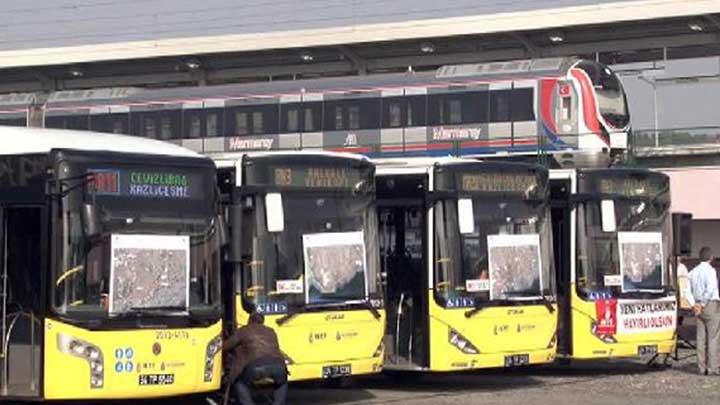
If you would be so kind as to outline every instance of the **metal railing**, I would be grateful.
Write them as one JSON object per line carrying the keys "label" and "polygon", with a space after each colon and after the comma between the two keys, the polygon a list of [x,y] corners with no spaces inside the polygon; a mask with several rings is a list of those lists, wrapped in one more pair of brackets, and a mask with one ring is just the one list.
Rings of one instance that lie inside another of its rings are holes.
{"label": "metal railing", "polygon": [[630,142],[633,148],[638,151],[651,149],[664,148],[682,148],[704,146],[715,146],[720,147],[720,127],[713,126],[711,127],[695,127],[681,128],[655,129],[649,129],[633,130]]}

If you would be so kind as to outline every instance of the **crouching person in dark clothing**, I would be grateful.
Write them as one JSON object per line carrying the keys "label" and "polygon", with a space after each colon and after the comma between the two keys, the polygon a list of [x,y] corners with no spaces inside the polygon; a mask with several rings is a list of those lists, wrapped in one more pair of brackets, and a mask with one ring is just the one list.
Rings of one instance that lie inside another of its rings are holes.
{"label": "crouching person in dark clothing", "polygon": [[272,329],[264,325],[264,315],[254,312],[249,319],[248,325],[239,328],[223,343],[223,351],[228,352],[233,360],[229,367],[229,383],[232,384],[238,400],[242,405],[253,405],[252,392],[255,383],[262,380],[270,379],[274,382],[273,405],[285,405],[287,393],[287,371],[284,359],[280,350],[277,336]]}

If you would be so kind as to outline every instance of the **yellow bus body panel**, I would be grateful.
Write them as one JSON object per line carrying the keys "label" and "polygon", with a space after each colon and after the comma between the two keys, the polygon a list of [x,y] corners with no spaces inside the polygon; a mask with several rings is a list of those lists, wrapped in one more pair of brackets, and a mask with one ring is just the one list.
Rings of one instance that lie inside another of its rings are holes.
{"label": "yellow bus body panel", "polygon": [[[556,356],[557,305],[552,306],[556,309],[551,313],[545,305],[488,307],[467,318],[464,314],[472,308],[449,309],[443,308],[436,303],[431,289],[429,294],[430,320],[430,371],[449,371],[467,369],[505,367],[505,355],[529,355],[529,364],[540,364],[553,362]],[[466,354],[449,342],[450,327],[458,332],[479,350],[480,354]]]}
{"label": "yellow bus body panel", "polygon": [[[222,362],[220,353],[215,354],[211,382],[204,382],[205,359],[208,342],[221,334],[221,321],[206,328],[122,330],[108,331],[91,331],[73,326],[54,320],[46,319],[44,325],[45,330],[44,353],[44,396],[48,399],[115,399],[160,397],[219,390]],[[67,337],[89,343],[99,348],[102,352],[104,381],[101,388],[91,388],[91,378],[90,363],[85,359],[60,350],[61,341],[67,341]],[[140,374],[173,375],[173,384],[161,385],[139,385]]]}
{"label": "yellow bus body panel", "polygon": [[675,351],[676,339],[676,330],[671,331],[625,334],[615,334],[616,343],[609,343],[603,341],[591,332],[593,322],[598,321],[594,302],[583,300],[577,295],[574,284],[571,284],[572,330],[572,359],[594,359],[628,357],[638,357],[638,351],[640,346],[652,345],[657,347],[657,352],[661,354],[667,354]]}
{"label": "yellow bus body panel", "polygon": [[[283,315],[265,315],[265,325],[274,329],[277,334],[282,351],[291,361],[288,367],[290,381],[323,379],[323,366],[351,365],[351,376],[381,372],[384,353],[382,343],[385,330],[385,310],[377,309],[382,318],[376,319],[370,311],[361,309],[334,310],[297,314],[281,326],[276,323]],[[242,308],[239,297],[236,302],[238,325],[245,325],[249,316]]]}

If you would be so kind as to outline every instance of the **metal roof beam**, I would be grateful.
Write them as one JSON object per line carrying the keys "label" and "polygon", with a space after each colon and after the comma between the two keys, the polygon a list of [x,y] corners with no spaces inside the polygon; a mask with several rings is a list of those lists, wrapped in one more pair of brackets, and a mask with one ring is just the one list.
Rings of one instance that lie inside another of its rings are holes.
{"label": "metal roof beam", "polygon": [[336,47],[341,54],[352,62],[354,66],[357,70],[359,75],[363,75],[367,74],[367,61],[358,55],[354,52],[347,46],[343,45]]}

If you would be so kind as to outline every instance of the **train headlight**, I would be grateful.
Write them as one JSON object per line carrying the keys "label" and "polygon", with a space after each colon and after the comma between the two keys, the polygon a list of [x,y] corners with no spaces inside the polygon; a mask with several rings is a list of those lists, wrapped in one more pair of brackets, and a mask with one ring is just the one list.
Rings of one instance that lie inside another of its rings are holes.
{"label": "train headlight", "polygon": [[215,358],[217,354],[221,351],[222,345],[222,338],[218,335],[211,340],[207,345],[205,354],[206,354],[205,360],[204,381],[207,382],[211,382],[213,379],[213,371],[215,362]]}
{"label": "train headlight", "polygon": [[480,352],[471,342],[457,331],[451,328],[449,328],[448,338],[450,343],[461,351],[466,354],[479,354]]}
{"label": "train headlight", "polygon": [[90,372],[90,388],[97,389],[104,387],[104,362],[102,350],[98,346],[83,340],[67,335],[61,333],[57,335],[57,346],[59,351],[66,354],[86,360],[88,364]]}

